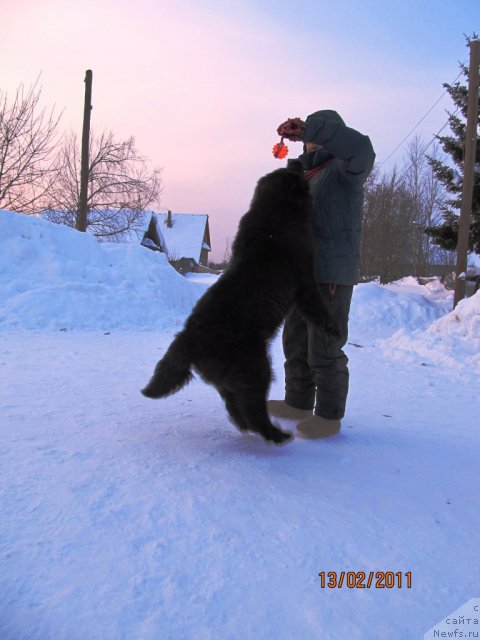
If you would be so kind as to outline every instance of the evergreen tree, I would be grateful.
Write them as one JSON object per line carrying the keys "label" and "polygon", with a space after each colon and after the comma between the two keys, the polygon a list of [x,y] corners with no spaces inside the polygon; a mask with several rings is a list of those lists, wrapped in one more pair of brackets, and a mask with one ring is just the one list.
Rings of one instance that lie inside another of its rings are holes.
{"label": "evergreen tree", "polygon": [[[427,227],[425,231],[431,238],[433,243],[447,250],[456,250],[458,235],[458,220],[461,201],[467,111],[468,91],[467,86],[457,82],[453,84],[443,83],[457,109],[454,113],[449,113],[448,123],[451,131],[451,135],[443,136],[436,136],[445,153],[450,156],[453,167],[436,158],[428,158],[435,175],[444,186],[451,197],[445,201],[445,206],[442,212],[442,221],[439,225]],[[469,250],[480,255],[480,174],[475,170],[471,222],[469,234]],[[476,156],[476,169],[478,169],[480,162],[480,142],[477,137]],[[461,65],[462,71],[468,82],[468,67]]]}

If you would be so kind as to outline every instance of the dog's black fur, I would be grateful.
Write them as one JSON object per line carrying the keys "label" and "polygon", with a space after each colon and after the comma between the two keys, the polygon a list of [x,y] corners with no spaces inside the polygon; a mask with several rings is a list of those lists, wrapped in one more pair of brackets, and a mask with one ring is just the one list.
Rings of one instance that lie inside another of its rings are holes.
{"label": "dog's black fur", "polygon": [[196,304],[183,329],[175,338],[162,360],[157,364],[153,377],[142,392],[146,397],[157,398],[175,393],[191,379],[193,367],[206,382],[214,385],[223,399],[233,421],[240,430],[260,433],[267,440],[279,444],[291,438],[291,434],[282,431],[271,423],[265,406],[271,375],[267,344],[284,319],[292,305],[296,304],[305,317],[332,333],[337,331],[318,293],[314,277],[314,248],[312,239],[311,216],[312,207],[308,184],[295,165],[293,170],[288,168],[275,170],[258,181],[250,209],[242,218],[232,249],[232,260],[227,270]]}

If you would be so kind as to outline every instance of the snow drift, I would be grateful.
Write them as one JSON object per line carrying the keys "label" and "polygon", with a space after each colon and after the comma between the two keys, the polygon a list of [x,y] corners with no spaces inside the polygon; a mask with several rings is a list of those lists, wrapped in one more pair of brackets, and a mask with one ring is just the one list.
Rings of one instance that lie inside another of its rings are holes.
{"label": "snow drift", "polygon": [[480,371],[480,290],[475,295],[458,303],[455,309],[437,319],[424,329],[403,327],[386,340],[378,342],[387,355],[397,359],[404,359],[411,362],[420,358],[428,365],[442,366],[454,370],[470,368]]}
{"label": "snow drift", "polygon": [[169,264],[164,254],[148,250],[138,244],[122,244],[100,243],[93,237],[65,226],[57,225],[39,218],[1,210],[0,215],[0,328],[42,329],[157,330],[178,326],[203,291],[176,272]]}

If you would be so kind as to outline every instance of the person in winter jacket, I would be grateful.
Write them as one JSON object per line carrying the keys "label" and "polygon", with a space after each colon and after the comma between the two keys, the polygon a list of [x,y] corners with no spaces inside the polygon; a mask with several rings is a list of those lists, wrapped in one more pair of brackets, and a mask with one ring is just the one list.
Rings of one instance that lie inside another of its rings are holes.
{"label": "person in winter jacket", "polygon": [[328,335],[309,322],[294,307],[286,318],[282,338],[285,357],[285,400],[269,400],[268,409],[270,415],[297,420],[298,435],[305,438],[323,438],[337,433],[344,415],[349,385],[348,358],[342,350],[347,341],[349,313],[354,284],[358,283],[362,218],[363,186],[374,164],[375,154],[369,137],[347,126],[336,110],[322,110],[309,115],[305,122],[299,118],[291,118],[279,125],[277,131],[283,138],[304,143],[304,153],[298,157],[303,163],[305,177],[309,182],[314,204],[313,231],[318,252],[316,258],[316,278],[321,295],[328,305],[340,331],[339,338]]}

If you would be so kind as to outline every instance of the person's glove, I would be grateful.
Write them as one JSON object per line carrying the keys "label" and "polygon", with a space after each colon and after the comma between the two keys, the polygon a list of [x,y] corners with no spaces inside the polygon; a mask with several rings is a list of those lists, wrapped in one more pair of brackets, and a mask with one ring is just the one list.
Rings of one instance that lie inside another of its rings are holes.
{"label": "person's glove", "polygon": [[286,138],[292,141],[299,141],[303,140],[303,135],[305,130],[306,124],[300,118],[296,117],[297,118],[290,118],[286,121],[279,125],[277,129],[277,133],[282,137]]}

